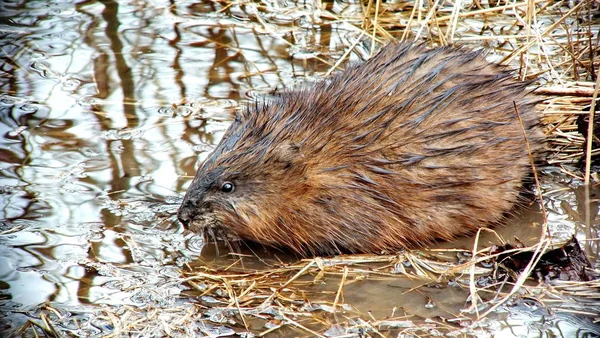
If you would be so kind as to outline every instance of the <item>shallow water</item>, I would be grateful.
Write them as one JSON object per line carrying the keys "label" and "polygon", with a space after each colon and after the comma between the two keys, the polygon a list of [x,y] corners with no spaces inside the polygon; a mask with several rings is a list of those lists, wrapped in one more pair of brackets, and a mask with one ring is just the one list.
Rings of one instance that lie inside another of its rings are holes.
{"label": "shallow water", "polygon": [[[47,301],[76,319],[103,304],[137,306],[149,300],[126,293],[127,287],[172,276],[186,263],[225,265],[231,264],[222,247],[218,255],[208,248],[201,255],[202,239],[183,232],[173,215],[197,165],[219,140],[238,107],[254,96],[322,75],[343,51],[342,45],[358,34],[346,24],[324,22],[311,16],[311,3],[248,3],[228,5],[218,2],[186,2],[84,1],[76,5],[61,1],[5,1],[0,4],[1,69],[0,74],[0,301],[8,327],[17,327],[30,318],[39,319],[38,309]],[[592,190],[593,200],[586,219],[585,193],[577,181],[551,167],[542,176],[548,220],[555,236],[562,240],[576,234],[596,268],[600,267],[598,233],[598,189]],[[402,303],[405,311],[425,318],[458,312],[463,306],[464,294],[455,297],[453,290],[432,290],[428,295],[409,293],[389,298],[390,290],[411,289],[411,281],[356,283],[345,289],[346,302],[382,318]],[[531,222],[543,222],[536,204],[498,231],[507,241],[517,237],[524,243],[534,243],[541,230]],[[496,330],[508,328],[518,335],[527,323],[540,321],[538,314],[522,319],[518,313]],[[358,4],[334,2],[325,5],[335,13],[358,11]],[[472,247],[471,238],[452,243],[441,243],[440,247]],[[266,21],[260,18],[261,6],[279,6]],[[262,262],[245,257],[245,268],[261,268]],[[285,7],[304,6],[305,11],[289,11]],[[86,334],[101,334],[101,327]],[[428,307],[428,299],[437,305]]]}

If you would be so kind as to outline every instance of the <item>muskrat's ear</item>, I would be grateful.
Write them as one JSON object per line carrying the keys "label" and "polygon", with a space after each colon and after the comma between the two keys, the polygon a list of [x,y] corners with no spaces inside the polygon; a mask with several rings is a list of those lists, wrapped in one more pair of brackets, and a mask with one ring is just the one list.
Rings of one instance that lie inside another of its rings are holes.
{"label": "muskrat's ear", "polygon": [[300,160],[302,156],[300,151],[300,147],[296,143],[289,141],[285,141],[275,146],[271,152],[269,161],[273,161],[273,163],[277,163],[283,167],[283,169],[288,169],[294,166]]}

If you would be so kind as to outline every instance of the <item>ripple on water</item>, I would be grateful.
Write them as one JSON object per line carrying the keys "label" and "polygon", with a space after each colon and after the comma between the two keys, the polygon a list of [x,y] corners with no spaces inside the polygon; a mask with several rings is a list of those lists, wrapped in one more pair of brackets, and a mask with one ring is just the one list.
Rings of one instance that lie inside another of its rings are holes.
{"label": "ripple on water", "polygon": [[133,140],[142,138],[144,134],[144,129],[140,128],[126,128],[122,129],[115,130],[115,129],[104,131],[104,138],[108,140]]}
{"label": "ripple on water", "polygon": [[188,250],[195,254],[200,255],[202,251],[206,244],[205,238],[203,236],[199,235],[194,235],[187,240],[186,246]]}
{"label": "ripple on water", "polygon": [[235,112],[239,108],[239,104],[237,101],[229,99],[206,99],[194,101],[190,104],[190,108],[197,117],[202,118],[210,119],[216,121],[227,121],[229,124]]}

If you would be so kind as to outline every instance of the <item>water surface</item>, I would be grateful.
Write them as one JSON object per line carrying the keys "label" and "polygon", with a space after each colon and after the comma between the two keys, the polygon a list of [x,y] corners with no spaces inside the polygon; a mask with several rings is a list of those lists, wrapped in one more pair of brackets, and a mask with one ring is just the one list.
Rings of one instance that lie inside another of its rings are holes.
{"label": "water surface", "polygon": [[[0,280],[2,315],[7,328],[16,328],[29,319],[40,320],[40,309],[49,303],[78,321],[90,320],[89,313],[101,306],[141,306],[150,300],[145,296],[127,292],[139,284],[167,280],[187,264],[229,265],[232,261],[225,248],[202,250],[202,238],[184,232],[173,215],[198,165],[219,140],[239,107],[258,95],[322,76],[359,33],[343,22],[312,17],[314,3],[280,3],[86,1],[75,4],[61,1],[6,1],[0,4],[1,69],[0,74]],[[393,281],[358,282],[346,287],[344,299],[360,313],[370,312],[374,317],[383,318],[400,306],[408,314],[430,319],[456,314],[464,306],[465,290],[431,289],[427,292],[395,292],[414,288],[414,282],[400,279]],[[557,239],[566,239],[575,234],[598,269],[598,188],[592,188],[593,202],[586,211],[585,194],[579,182],[551,167],[542,176],[549,222]],[[498,231],[507,241],[517,237],[524,243],[534,243],[540,234],[541,215],[535,203]],[[502,324],[517,336],[530,329],[527,323],[544,320],[534,314],[524,320],[520,312]],[[359,12],[358,3],[336,1],[323,4],[332,14]],[[537,332],[571,332],[576,325],[558,316],[554,323],[568,323],[541,329]],[[264,260],[294,262],[298,257],[266,252]],[[89,335],[111,332],[108,326],[98,325],[78,334]],[[471,248],[472,238],[439,245],[447,247]],[[244,258],[244,269],[261,269],[264,261]],[[338,288],[334,279],[327,287],[313,292],[326,292]],[[362,46],[363,55],[352,54],[354,61],[367,55],[368,46]],[[494,243],[495,237],[490,235],[482,244]]]}

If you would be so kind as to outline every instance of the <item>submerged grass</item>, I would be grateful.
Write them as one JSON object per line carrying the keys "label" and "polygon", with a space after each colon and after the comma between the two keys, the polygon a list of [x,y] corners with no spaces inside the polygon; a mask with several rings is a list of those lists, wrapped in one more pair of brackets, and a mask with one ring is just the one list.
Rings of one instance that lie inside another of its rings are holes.
{"label": "submerged grass", "polygon": [[[449,249],[405,251],[395,255],[360,255],[306,259],[289,264],[281,263],[274,267],[251,270],[244,268],[240,262],[224,267],[204,267],[185,270],[167,282],[171,285],[184,285],[187,289],[178,299],[195,299],[194,303],[180,302],[166,306],[153,302],[141,308],[134,306],[106,307],[97,313],[93,325],[102,327],[107,336],[220,336],[237,334],[296,336],[303,335],[347,337],[364,336],[386,336],[392,333],[419,336],[441,335],[470,336],[486,330],[485,318],[500,310],[504,305],[530,299],[551,312],[588,316],[599,322],[600,281],[533,281],[530,277],[544,253],[557,246],[544,228],[537,244],[512,250],[516,252],[533,252],[532,258],[521,273],[502,279],[495,278],[499,264],[490,264],[499,254],[491,254],[491,248],[480,248],[476,240],[471,252]],[[520,79],[537,79],[537,93],[546,97],[541,106],[546,133],[550,136],[550,150],[547,162],[560,168],[566,175],[597,184],[600,178],[589,169],[600,150],[594,147],[594,102],[598,102],[600,59],[600,2],[591,0],[571,1],[534,0],[530,1],[453,1],[431,0],[381,2],[369,0],[337,8],[331,4],[318,1],[312,4],[278,4],[267,2],[223,1],[224,8],[252,6],[258,10],[248,15],[265,30],[277,26],[277,15],[305,17],[314,25],[326,23],[349,32],[341,41],[348,47],[338,62],[328,60],[327,55],[316,56],[331,65],[331,72],[342,64],[356,46],[366,46],[372,54],[378,45],[392,39],[427,43],[432,46],[455,43],[486,49],[490,60],[514,66]],[[464,309],[453,317],[426,319],[405,313],[399,308],[394,308],[385,319],[377,319],[345,302],[344,291],[349,285],[367,279],[393,282],[401,277],[416,282],[410,291],[434,285],[465,290]],[[33,333],[38,336],[58,336],[87,329],[76,322],[58,329],[56,323],[63,321],[50,304],[40,311],[39,319],[28,322],[18,334]],[[581,133],[582,115],[588,116],[586,134]],[[461,261],[455,259],[457,251],[471,258]]]}

